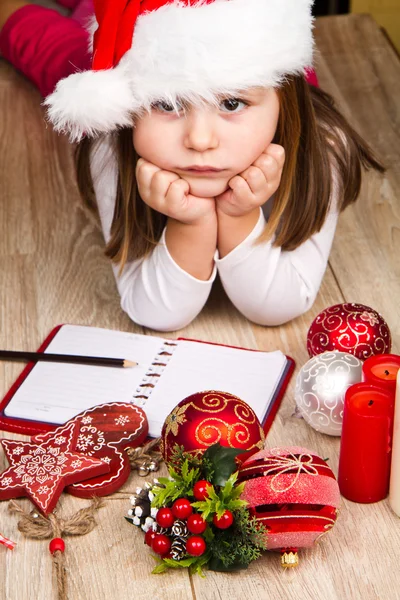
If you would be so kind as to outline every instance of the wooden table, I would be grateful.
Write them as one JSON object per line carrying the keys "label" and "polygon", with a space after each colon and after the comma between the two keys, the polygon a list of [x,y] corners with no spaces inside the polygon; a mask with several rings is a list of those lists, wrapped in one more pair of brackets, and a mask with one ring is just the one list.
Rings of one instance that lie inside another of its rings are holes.
{"label": "wooden table", "polygon": [[[102,254],[103,242],[99,229],[79,205],[70,148],[45,125],[38,95],[29,83],[0,61],[0,152],[2,159],[0,167],[0,334],[2,347],[34,349],[56,323],[67,322],[143,332],[122,313],[110,266]],[[359,202],[342,214],[328,267],[317,301],[307,314],[278,329],[254,326],[234,310],[220,289],[215,289],[203,313],[179,335],[268,350],[279,348],[295,358],[299,367],[307,361],[306,334],[311,321],[324,308],[343,301],[361,302],[376,309],[386,318],[393,335],[393,351],[400,353],[400,60],[376,24],[367,14],[321,18],[316,23],[317,69],[322,87],[331,92],[352,124],[373,145],[389,168],[383,179],[375,175],[366,177]],[[98,515],[98,527],[87,536],[67,539],[67,557],[70,600],[175,599],[228,600],[272,599],[331,600],[368,599],[393,600],[400,597],[399,573],[400,521],[391,511],[386,500],[372,505],[359,505],[343,500],[337,526],[313,550],[300,551],[300,567],[288,575],[282,571],[278,554],[267,553],[246,571],[234,574],[208,573],[205,579],[179,571],[160,576],[149,575],[154,563],[137,530],[124,521],[130,495],[143,480],[133,475],[121,491],[108,499]],[[0,503],[0,531],[19,543],[13,553],[0,546],[0,598],[7,600],[48,600],[56,597],[52,580],[52,568],[46,542],[26,540],[17,530],[17,518],[7,512],[7,502]],[[302,445],[328,458],[336,473],[340,440],[314,432],[304,421],[294,418],[294,377],[267,440],[268,445]],[[4,394],[21,369],[18,365],[1,363],[0,368],[0,395]],[[89,503],[64,494],[59,502],[59,515],[69,515]],[[3,454],[0,458],[0,471],[6,467]],[[20,503],[28,509],[30,503],[23,499]]]}

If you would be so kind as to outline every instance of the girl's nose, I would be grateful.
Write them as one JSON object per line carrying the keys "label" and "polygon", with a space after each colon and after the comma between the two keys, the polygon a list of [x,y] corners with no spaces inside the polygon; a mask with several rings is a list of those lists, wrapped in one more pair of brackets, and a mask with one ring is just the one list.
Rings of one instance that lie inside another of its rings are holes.
{"label": "girl's nose", "polygon": [[193,109],[185,116],[185,140],[184,140],[186,148],[194,150],[198,152],[203,152],[218,147],[219,141],[217,133],[217,129],[214,117],[209,110]]}

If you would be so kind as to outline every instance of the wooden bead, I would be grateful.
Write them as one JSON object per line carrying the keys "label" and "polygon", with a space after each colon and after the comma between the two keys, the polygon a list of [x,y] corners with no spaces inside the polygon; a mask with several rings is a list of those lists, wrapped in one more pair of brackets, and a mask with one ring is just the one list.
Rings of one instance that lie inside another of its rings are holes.
{"label": "wooden bead", "polygon": [[49,546],[49,550],[51,554],[53,554],[57,551],[59,551],[63,553],[65,550],[65,545],[64,541],[60,538],[54,538],[50,541]]}

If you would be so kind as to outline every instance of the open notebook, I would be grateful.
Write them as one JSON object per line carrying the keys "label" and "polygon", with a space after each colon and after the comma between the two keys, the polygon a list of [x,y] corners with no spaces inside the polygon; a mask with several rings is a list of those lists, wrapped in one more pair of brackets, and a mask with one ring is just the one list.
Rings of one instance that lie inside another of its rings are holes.
{"label": "open notebook", "polygon": [[293,361],[280,351],[261,352],[183,339],[176,340],[84,326],[63,325],[49,335],[50,343],[42,345],[42,350],[54,353],[122,358],[137,361],[139,366],[132,368],[115,368],[70,364],[38,362],[32,368],[28,367],[6,396],[0,406],[0,429],[32,433],[49,429],[49,426],[62,424],[88,408],[108,402],[131,402],[143,408],[146,413],[149,424],[149,436],[159,437],[165,419],[175,405],[190,394],[205,390],[218,390],[234,393],[253,408],[261,422],[265,421],[282,394],[293,368]]}

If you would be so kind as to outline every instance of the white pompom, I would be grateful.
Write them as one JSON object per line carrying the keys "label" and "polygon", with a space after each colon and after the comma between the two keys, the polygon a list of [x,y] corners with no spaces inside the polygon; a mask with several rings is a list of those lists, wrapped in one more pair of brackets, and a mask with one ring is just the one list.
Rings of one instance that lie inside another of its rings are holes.
{"label": "white pompom", "polygon": [[132,93],[129,82],[123,69],[117,68],[100,71],[88,71],[74,74],[62,80],[58,83],[54,92],[44,100],[44,104],[47,108],[48,118],[53,124],[56,131],[69,134],[71,141],[79,141],[84,135],[93,136],[99,133],[109,133],[117,128],[132,125],[132,110],[135,106],[135,99]]}

